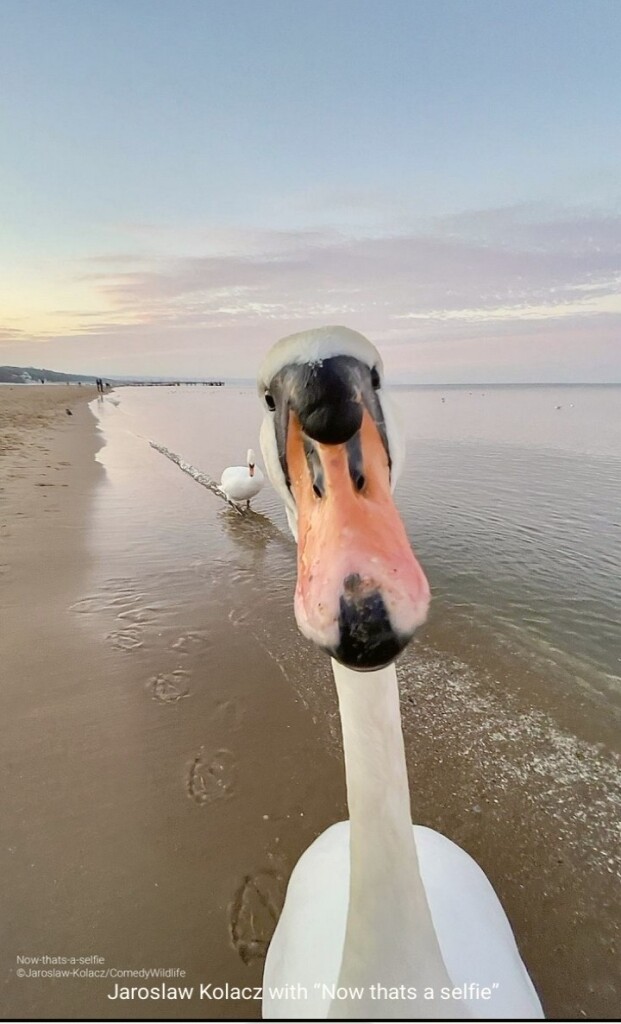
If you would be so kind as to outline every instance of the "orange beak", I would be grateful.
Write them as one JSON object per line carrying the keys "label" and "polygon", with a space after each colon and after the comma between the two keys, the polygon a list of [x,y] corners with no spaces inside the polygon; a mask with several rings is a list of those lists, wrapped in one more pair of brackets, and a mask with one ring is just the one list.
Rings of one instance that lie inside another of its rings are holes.
{"label": "orange beak", "polygon": [[[428,582],[413,552],[391,496],[389,457],[373,417],[364,407],[360,429],[355,439],[359,456],[356,471],[352,471],[350,445],[310,442],[295,412],[289,409],[286,458],[291,490],[296,503],[298,522],[298,573],[295,600],[295,616],[302,632],[342,663],[357,670],[374,670],[392,662],[426,618],[430,597]],[[316,470],[320,473],[321,486],[314,480],[308,453],[311,448]]]}

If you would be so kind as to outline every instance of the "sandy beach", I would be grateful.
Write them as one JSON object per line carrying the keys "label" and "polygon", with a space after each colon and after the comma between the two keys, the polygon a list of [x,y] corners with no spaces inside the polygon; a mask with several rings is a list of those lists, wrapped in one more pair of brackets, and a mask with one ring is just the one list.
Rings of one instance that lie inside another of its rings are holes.
{"label": "sandy beach", "polygon": [[[2,799],[2,1011],[13,1018],[259,1018],[260,1003],[250,1000],[123,1003],[109,999],[115,984],[144,984],[139,979],[17,976],[18,957],[100,957],[107,970],[180,969],[174,984],[260,985],[266,947],[281,905],[288,876],[301,852],[329,824],[346,816],[338,721],[327,661],[299,637],[292,615],[277,621],[269,604],[253,606],[253,579],[263,573],[266,544],[281,543],[283,564],[294,563],[290,542],[275,540],[263,516],[243,523],[223,512],[219,521],[226,543],[243,553],[234,574],[218,576],[208,557],[190,560],[162,587],[154,545],[128,552],[122,576],[112,555],[108,573],[101,550],[120,551],[127,530],[140,539],[140,474],[123,469],[135,491],[135,524],[116,511],[106,473],[94,458],[102,443],[87,401],[95,397],[94,388],[14,387],[0,389],[1,498],[0,561],[1,662],[6,713],[0,755],[6,768]],[[619,1009],[619,916],[616,727],[586,695],[562,700],[552,679],[544,694],[535,672],[516,678],[508,657],[488,657],[473,637],[450,636],[433,620],[418,643],[418,668],[408,661],[402,669],[402,707],[415,820],[443,831],[473,854],[491,878],[505,906],[549,1017],[612,1020]],[[178,514],[200,515],[200,488],[154,451],[146,468],[164,477],[163,487],[179,486]],[[108,535],[93,540],[95,496],[109,489]],[[95,548],[99,551],[99,586],[92,586]],[[188,596],[189,581],[200,582],[204,597]]]}
{"label": "sandy beach", "polygon": [[[2,660],[7,729],[2,732],[2,756],[9,781],[2,794],[3,848],[3,1010],[11,1016],[103,1017],[179,1016],[175,1004],[113,1003],[114,981],[17,976],[18,957],[102,957],[113,970],[180,969],[192,981],[260,985],[264,953],[283,897],[286,873],[314,836],[315,822],[331,823],[334,799],[344,815],[344,797],[338,762],[322,756],[322,741],[282,674],[254,694],[241,686],[243,651],[238,669],[239,687],[213,693],[203,719],[185,725],[180,745],[190,751],[177,760],[177,744],[166,751],[161,713],[178,710],[177,700],[199,657],[204,630],[189,628],[174,640],[174,671],[166,674],[161,650],[143,660],[136,636],[144,618],[120,580],[109,595],[117,630],[109,631],[103,605],[98,642],[75,626],[84,607],[84,590],[89,562],[88,521],[94,489],[105,474],[93,459],[100,443],[86,388],[3,388],[3,418],[12,430],[2,464],[3,509],[1,566]],[[267,738],[290,782],[285,806],[274,793],[265,801],[264,752]],[[260,1016],[260,1002],[220,998],[213,1009],[214,1017]],[[189,1018],[205,1017],[205,1005],[196,998],[183,1007]],[[205,813],[215,808],[218,828],[205,830]],[[309,794],[308,764],[314,764],[318,791]],[[254,658],[267,679],[265,652],[258,650]],[[230,747],[245,749],[245,761],[239,762]],[[277,837],[266,836],[266,826],[276,827]],[[332,794],[324,808],[322,793]]]}

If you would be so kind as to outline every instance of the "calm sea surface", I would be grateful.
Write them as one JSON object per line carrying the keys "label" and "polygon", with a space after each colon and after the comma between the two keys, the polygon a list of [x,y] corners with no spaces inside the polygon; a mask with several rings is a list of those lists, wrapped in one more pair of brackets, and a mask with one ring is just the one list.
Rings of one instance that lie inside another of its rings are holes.
{"label": "calm sea surface", "polygon": [[[432,618],[463,632],[476,627],[478,637],[510,649],[517,658],[540,659],[565,677],[567,687],[579,683],[615,702],[620,696],[621,526],[621,387],[615,386],[394,388],[407,436],[407,464],[396,495],[411,540],[430,579],[434,598]],[[132,550],[163,564],[190,548],[235,562],[235,551],[253,546],[238,522],[210,536],[209,518],[230,514],[216,497],[193,483],[193,514],[188,514],[187,479],[146,443],[151,440],[170,449],[197,468],[217,479],[225,466],[244,462],[247,447],[254,447],[259,455],[258,431],[262,413],[254,389],[230,388],[181,387],[121,388],[97,407],[107,444],[100,455],[112,484],[130,478],[152,510],[146,533],[143,520]],[[282,543],[266,546],[264,537],[253,557],[261,559],[261,587],[268,578],[274,595],[289,605],[293,599],[294,560],[285,540],[287,529],[280,502],[267,484],[253,505],[282,532]],[[131,537],[131,522],[126,522],[120,545]]]}

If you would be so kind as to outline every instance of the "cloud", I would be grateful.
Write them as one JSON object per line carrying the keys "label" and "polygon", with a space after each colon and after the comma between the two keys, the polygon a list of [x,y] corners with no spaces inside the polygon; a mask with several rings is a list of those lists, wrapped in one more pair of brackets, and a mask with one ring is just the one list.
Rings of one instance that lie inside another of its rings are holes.
{"label": "cloud", "polygon": [[99,265],[110,266],[127,265],[144,263],[146,258],[144,254],[128,253],[122,252],[113,252],[100,254],[84,257],[84,262]]}
{"label": "cloud", "polygon": [[[522,223],[518,233],[508,230],[516,219],[501,210],[474,218],[482,237],[474,240],[449,233],[450,223],[435,234],[415,234],[385,237],[347,238],[300,232],[265,237],[264,251],[172,259],[156,268],[86,275],[113,309],[153,322],[210,319],[214,314],[279,319],[358,313],[376,316],[379,308],[386,322],[393,318],[471,318],[478,310],[501,321],[529,314],[560,316],[583,309],[585,313],[610,310],[609,296],[618,294],[621,280],[621,218],[583,218],[574,222]],[[460,228],[462,235],[471,218],[464,218]]]}
{"label": "cloud", "polygon": [[569,208],[548,206],[542,203],[531,203],[493,209],[466,211],[455,215],[435,218],[430,222],[434,232],[441,236],[460,237],[506,248],[528,251],[569,252],[573,251],[585,253],[606,249],[617,253],[621,253],[621,219],[618,214],[584,207]]}
{"label": "cloud", "polygon": [[14,344],[24,340],[30,340],[28,333],[22,330],[0,325],[0,345],[7,344]]}
{"label": "cloud", "polygon": [[566,338],[565,352],[576,374],[587,374],[590,360],[621,378],[621,356],[613,354],[621,320],[621,216],[590,210],[556,210],[533,205],[478,211],[427,221],[397,233],[347,234],[333,230],[250,231],[198,229],[192,244],[203,250],[197,255],[164,255],[159,251],[91,255],[82,268],[80,283],[92,289],[99,303],[92,310],[68,311],[64,345],[72,335],[113,353],[138,371],[140,354],[157,353],[172,363],[171,338],[181,372],[201,372],[197,360],[210,370],[215,352],[219,361],[213,372],[233,373],[242,360],[253,366],[254,353],[281,335],[322,323],[345,322],[387,347],[399,372],[424,364],[446,374],[446,352],[451,351],[452,365],[485,377],[484,366],[523,372],[525,353],[539,372],[560,373],[558,334]]}

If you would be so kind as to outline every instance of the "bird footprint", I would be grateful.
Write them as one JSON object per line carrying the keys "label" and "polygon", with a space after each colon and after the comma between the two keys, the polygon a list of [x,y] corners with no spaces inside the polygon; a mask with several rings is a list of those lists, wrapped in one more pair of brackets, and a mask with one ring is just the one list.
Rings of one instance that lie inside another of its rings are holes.
{"label": "bird footprint", "polygon": [[113,647],[120,650],[129,651],[140,647],[144,644],[141,638],[141,630],[135,625],[111,632],[107,635],[107,639],[111,641]]}
{"label": "bird footprint", "polygon": [[182,670],[176,670],[169,674],[159,674],[150,680],[149,686],[153,700],[165,704],[175,703],[181,699],[189,695],[188,673]]}
{"label": "bird footprint", "polygon": [[237,777],[237,765],[233,753],[226,749],[220,749],[209,759],[202,750],[195,758],[190,768],[187,783],[188,795],[198,803],[203,805],[232,795]]}
{"label": "bird footprint", "polygon": [[220,702],[216,705],[215,716],[219,722],[219,728],[223,731],[232,731],[238,729],[242,722],[244,713],[239,700],[235,698],[230,698]]}
{"label": "bird footprint", "polygon": [[188,630],[185,634],[178,637],[171,645],[172,649],[176,651],[180,654],[188,654],[192,647],[198,648],[200,644],[205,644],[207,640],[207,632],[199,630]]}
{"label": "bird footprint", "polygon": [[229,929],[232,944],[245,964],[264,958],[281,911],[284,895],[284,882],[282,877],[277,871],[266,869],[252,876],[246,876],[234,896],[230,906]]}

